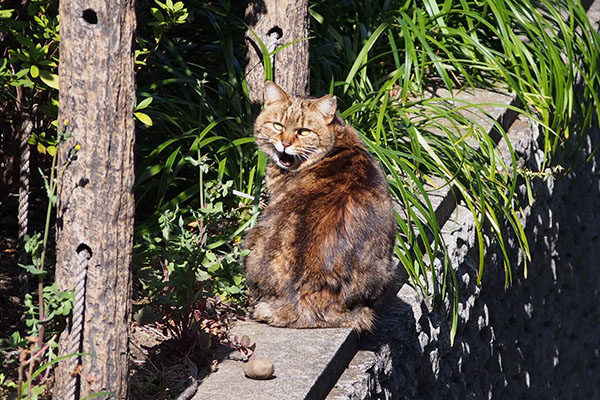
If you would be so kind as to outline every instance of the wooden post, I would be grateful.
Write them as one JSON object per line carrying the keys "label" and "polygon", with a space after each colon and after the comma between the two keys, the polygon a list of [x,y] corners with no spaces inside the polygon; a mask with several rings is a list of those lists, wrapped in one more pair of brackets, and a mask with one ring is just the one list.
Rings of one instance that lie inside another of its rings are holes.
{"label": "wooden post", "polygon": [[73,136],[60,146],[59,170],[64,167],[69,154],[76,145],[81,145],[76,157],[66,168],[59,185],[57,216],[57,260],[56,279],[59,291],[77,289],[82,293],[80,313],[81,323],[77,322],[75,312],[70,326],[71,332],[62,334],[59,344],[59,355],[71,354],[74,350],[92,354],[76,358],[72,357],[60,363],[56,373],[54,399],[83,398],[102,391],[110,392],[110,398],[127,398],[129,326],[131,307],[131,283],[130,266],[132,259],[134,208],[133,186],[134,180],[134,127],[133,112],[135,100],[133,41],[135,26],[134,1],[73,0],[60,2],[60,12],[59,129],[63,129],[65,121],[69,121],[66,132]]}
{"label": "wooden post", "polygon": [[[247,24],[267,47],[270,52],[287,43],[302,39],[304,39],[282,50],[275,55],[273,64],[274,76],[274,81],[287,92],[299,96],[307,96],[309,92],[309,44],[307,39],[309,31],[308,0],[249,0],[245,15],[245,19]],[[263,97],[263,87],[265,78],[262,57],[256,38],[249,29],[246,35],[246,41],[248,48],[246,70],[250,98],[253,103],[262,103]]]}

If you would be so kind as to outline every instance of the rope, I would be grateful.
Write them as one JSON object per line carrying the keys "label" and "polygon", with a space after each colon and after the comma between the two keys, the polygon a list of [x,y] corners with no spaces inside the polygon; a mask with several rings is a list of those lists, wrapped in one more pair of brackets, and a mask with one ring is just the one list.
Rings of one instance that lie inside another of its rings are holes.
{"label": "rope", "polygon": [[198,378],[198,370],[197,366],[193,361],[186,357],[185,362],[188,367],[189,374],[189,378],[191,381],[190,385],[180,394],[172,400],[188,400],[192,398],[196,393],[199,385]]}
{"label": "rope", "polygon": [[274,68],[274,54],[272,54],[276,49],[279,45],[279,39],[281,38],[281,34],[277,31],[275,30],[271,30],[267,35],[266,46],[269,53],[271,54],[270,59],[272,67]]}
{"label": "rope", "polygon": [[[77,253],[78,264],[75,290],[72,322],[69,337],[69,342],[67,350],[67,354],[74,354],[80,352],[83,339],[83,323],[85,299],[85,290],[88,261],[91,257],[89,249],[83,246]],[[80,375],[74,372],[79,364],[80,360],[80,356],[68,358],[70,359],[67,370],[70,374],[68,389],[65,394],[65,399],[74,400],[80,396],[76,396]]]}
{"label": "rope", "polygon": [[29,191],[30,185],[29,176],[30,168],[30,148],[28,141],[30,135],[33,128],[33,122],[27,117],[23,123],[21,131],[20,154],[19,187],[18,221],[19,230],[18,233],[18,241],[20,248],[20,261],[25,264],[26,258],[26,253],[24,248],[25,238],[28,228]]}

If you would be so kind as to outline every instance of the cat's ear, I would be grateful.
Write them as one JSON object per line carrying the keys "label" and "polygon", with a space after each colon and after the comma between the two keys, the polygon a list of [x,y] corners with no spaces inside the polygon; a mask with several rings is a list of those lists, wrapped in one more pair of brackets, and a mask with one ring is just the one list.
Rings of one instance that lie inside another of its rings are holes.
{"label": "cat's ear", "polygon": [[326,95],[314,101],[311,106],[313,109],[317,111],[323,116],[327,123],[331,123],[335,115],[337,108],[337,101],[335,96],[330,95]]}
{"label": "cat's ear", "polygon": [[265,81],[264,92],[264,99],[265,105],[269,105],[273,103],[280,102],[289,102],[289,95],[282,89],[272,81]]}

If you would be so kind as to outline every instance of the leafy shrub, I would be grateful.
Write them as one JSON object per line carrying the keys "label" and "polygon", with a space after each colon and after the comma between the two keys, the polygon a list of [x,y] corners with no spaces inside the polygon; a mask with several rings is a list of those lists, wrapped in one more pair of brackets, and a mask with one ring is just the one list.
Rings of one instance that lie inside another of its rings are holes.
{"label": "leafy shrub", "polygon": [[3,134],[0,140],[9,151],[24,119],[28,118],[36,125],[36,132],[39,136],[50,135],[54,132],[53,125],[58,109],[58,47],[59,43],[57,3],[35,0],[25,3],[10,0],[2,3],[0,7],[0,41],[3,49],[0,54],[0,105],[3,110],[3,118],[0,122],[3,130],[12,134]]}
{"label": "leafy shrub", "polygon": [[[138,315],[138,322],[145,323],[159,321],[168,328],[179,343],[180,350],[185,353],[196,347],[203,334],[200,329],[208,299],[214,298],[228,302],[238,302],[244,299],[246,291],[242,289],[244,280],[240,259],[244,252],[240,248],[240,237],[233,242],[226,251],[213,249],[217,248],[219,234],[210,235],[210,231],[214,232],[215,226],[200,213],[192,212],[193,219],[186,224],[177,209],[175,212],[166,211],[159,219],[162,236],[158,237],[148,235],[144,236],[143,241],[137,245],[140,250],[137,263],[141,265],[139,273],[142,278],[144,298],[141,303],[152,305],[141,309]],[[220,231],[220,237],[227,237],[230,232]],[[219,213],[219,208],[204,208]]]}
{"label": "leafy shrub", "polygon": [[253,193],[257,176],[256,153],[251,136],[252,117],[239,80],[243,72],[232,51],[241,49],[241,44],[234,44],[232,32],[244,32],[239,20],[231,20],[231,8],[202,2],[144,2],[138,4],[137,69],[138,95],[138,114],[136,199],[137,203],[136,254],[136,274],[143,289],[139,293],[146,320],[157,320],[169,328],[184,352],[198,345],[199,329],[207,303],[214,300],[244,304],[246,291],[241,260],[243,253],[240,247],[244,230],[252,223]]}

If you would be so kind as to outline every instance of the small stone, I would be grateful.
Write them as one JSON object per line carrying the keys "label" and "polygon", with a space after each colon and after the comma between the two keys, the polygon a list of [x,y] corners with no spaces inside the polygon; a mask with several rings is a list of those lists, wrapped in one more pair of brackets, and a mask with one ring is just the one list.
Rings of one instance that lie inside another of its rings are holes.
{"label": "small stone", "polygon": [[247,335],[243,335],[240,341],[241,346],[245,347],[246,348],[250,346],[251,342],[250,337]]}
{"label": "small stone", "polygon": [[244,372],[247,377],[252,379],[263,380],[269,379],[273,376],[275,369],[273,363],[268,359],[253,359],[244,364],[243,369]]}

